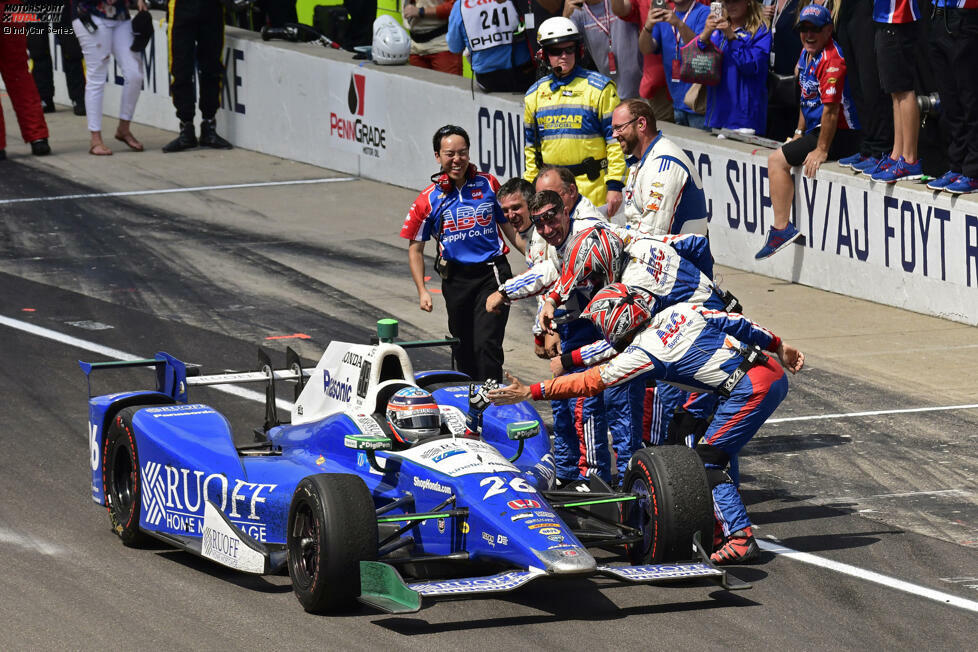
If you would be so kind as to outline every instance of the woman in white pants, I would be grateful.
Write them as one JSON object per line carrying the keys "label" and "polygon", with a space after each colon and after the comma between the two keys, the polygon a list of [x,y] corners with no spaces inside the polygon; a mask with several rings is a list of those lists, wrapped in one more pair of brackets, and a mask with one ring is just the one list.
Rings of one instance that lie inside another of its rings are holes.
{"label": "woman in white pants", "polygon": [[[130,124],[141,89],[143,78],[141,53],[132,51],[133,33],[125,0],[74,0],[72,26],[81,46],[86,66],[86,80],[85,99],[87,110],[88,127],[91,134],[91,145],[89,153],[95,155],[111,155],[112,151],[103,141],[101,132],[103,95],[109,69],[110,55],[114,57],[124,78],[118,126],[114,137],[135,151],[143,151],[143,146],[131,133]],[[138,6],[141,11],[147,8],[145,0],[138,0]]]}

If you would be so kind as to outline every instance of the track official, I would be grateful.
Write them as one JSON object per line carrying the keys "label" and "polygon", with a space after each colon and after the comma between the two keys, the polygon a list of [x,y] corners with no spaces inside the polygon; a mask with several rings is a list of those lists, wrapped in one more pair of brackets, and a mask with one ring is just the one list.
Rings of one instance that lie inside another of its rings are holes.
{"label": "track official", "polygon": [[[168,0],[168,43],[170,55],[170,92],[180,124],[179,136],[163,147],[163,152],[178,152],[200,145],[220,149],[230,149],[233,145],[217,134],[215,116],[219,106],[223,71],[222,55],[224,43],[224,5],[222,0]],[[202,118],[199,141],[194,129],[195,99],[194,68],[197,72],[199,103]]]}
{"label": "track official", "polygon": [[425,243],[433,237],[437,240],[435,269],[442,278],[442,291],[447,308],[449,330],[460,342],[455,351],[458,368],[476,380],[501,379],[503,359],[502,343],[508,316],[508,308],[497,314],[487,313],[484,308],[487,297],[513,275],[505,255],[508,250],[501,233],[518,248],[515,230],[504,216],[496,198],[499,182],[491,174],[479,172],[469,161],[469,136],[461,127],[446,125],[438,130],[433,137],[434,156],[441,169],[412,204],[400,233],[401,237],[409,240],[408,257],[411,274],[418,292],[420,309],[430,312],[432,308],[431,296],[425,285],[423,254]]}
{"label": "track official", "polygon": [[526,93],[524,114],[525,158],[525,179],[533,182],[543,165],[565,166],[574,174],[578,190],[596,206],[607,206],[607,216],[615,215],[621,203],[626,167],[621,149],[615,144],[611,124],[611,115],[619,100],[614,82],[601,74],[583,69],[578,65],[582,38],[576,26],[568,18],[556,17],[544,21],[537,34],[552,72],[535,83]]}

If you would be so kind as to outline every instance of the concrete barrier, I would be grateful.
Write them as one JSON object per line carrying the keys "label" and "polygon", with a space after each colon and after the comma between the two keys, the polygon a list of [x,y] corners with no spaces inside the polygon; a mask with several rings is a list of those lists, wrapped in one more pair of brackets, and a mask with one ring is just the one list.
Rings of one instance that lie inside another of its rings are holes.
{"label": "concrete barrier", "polygon": [[[747,144],[720,140],[694,130],[665,124],[663,131],[689,152],[703,179],[709,202],[713,254],[721,264],[969,324],[978,325],[978,198],[930,193],[919,184],[879,185],[830,163],[813,180],[796,175],[795,222],[807,240],[764,262],[752,258],[763,244],[772,220],[765,150]],[[352,59],[351,53],[327,50],[317,45],[262,41],[258,35],[229,27],[225,45],[226,76],[218,120],[222,133],[238,146],[410,188],[422,188],[436,168],[431,149],[431,134],[445,123],[459,124],[471,134],[471,161],[503,180],[523,172],[522,97],[511,95],[485,95],[473,90],[467,80],[407,66],[384,67]],[[175,130],[178,124],[169,98],[165,23],[158,19],[155,36],[144,54],[146,77],[134,121]],[[117,111],[121,81],[113,67],[104,103],[107,115]],[[56,100],[67,104],[67,94],[56,51]]]}

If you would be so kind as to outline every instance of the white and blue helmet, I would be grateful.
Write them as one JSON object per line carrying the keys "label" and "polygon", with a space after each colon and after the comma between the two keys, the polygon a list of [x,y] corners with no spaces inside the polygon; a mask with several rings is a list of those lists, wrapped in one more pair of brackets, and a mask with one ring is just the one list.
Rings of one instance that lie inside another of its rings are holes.
{"label": "white and blue helmet", "polygon": [[413,445],[422,440],[439,434],[441,429],[441,414],[438,406],[430,392],[417,387],[405,387],[393,394],[388,403],[386,413],[386,417],[396,439],[402,444]]}

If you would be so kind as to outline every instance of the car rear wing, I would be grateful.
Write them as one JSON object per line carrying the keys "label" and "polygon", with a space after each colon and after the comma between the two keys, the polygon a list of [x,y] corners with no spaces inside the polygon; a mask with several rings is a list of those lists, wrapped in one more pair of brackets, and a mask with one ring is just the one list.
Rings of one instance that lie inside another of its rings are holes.
{"label": "car rear wing", "polygon": [[199,365],[189,365],[165,352],[156,353],[154,358],[118,361],[96,362],[78,361],[86,377],[89,398],[91,395],[91,374],[96,371],[129,368],[154,368],[156,373],[156,391],[169,396],[179,402],[187,402],[187,387],[192,386],[201,386],[225,384],[266,383],[266,421],[274,421],[275,392],[274,385],[275,380],[296,381],[295,396],[300,393],[310,373],[302,368],[301,361],[297,353],[290,346],[286,351],[286,369],[273,369],[268,355],[262,350],[258,351],[259,363],[257,371],[245,371],[206,375],[201,375]]}

